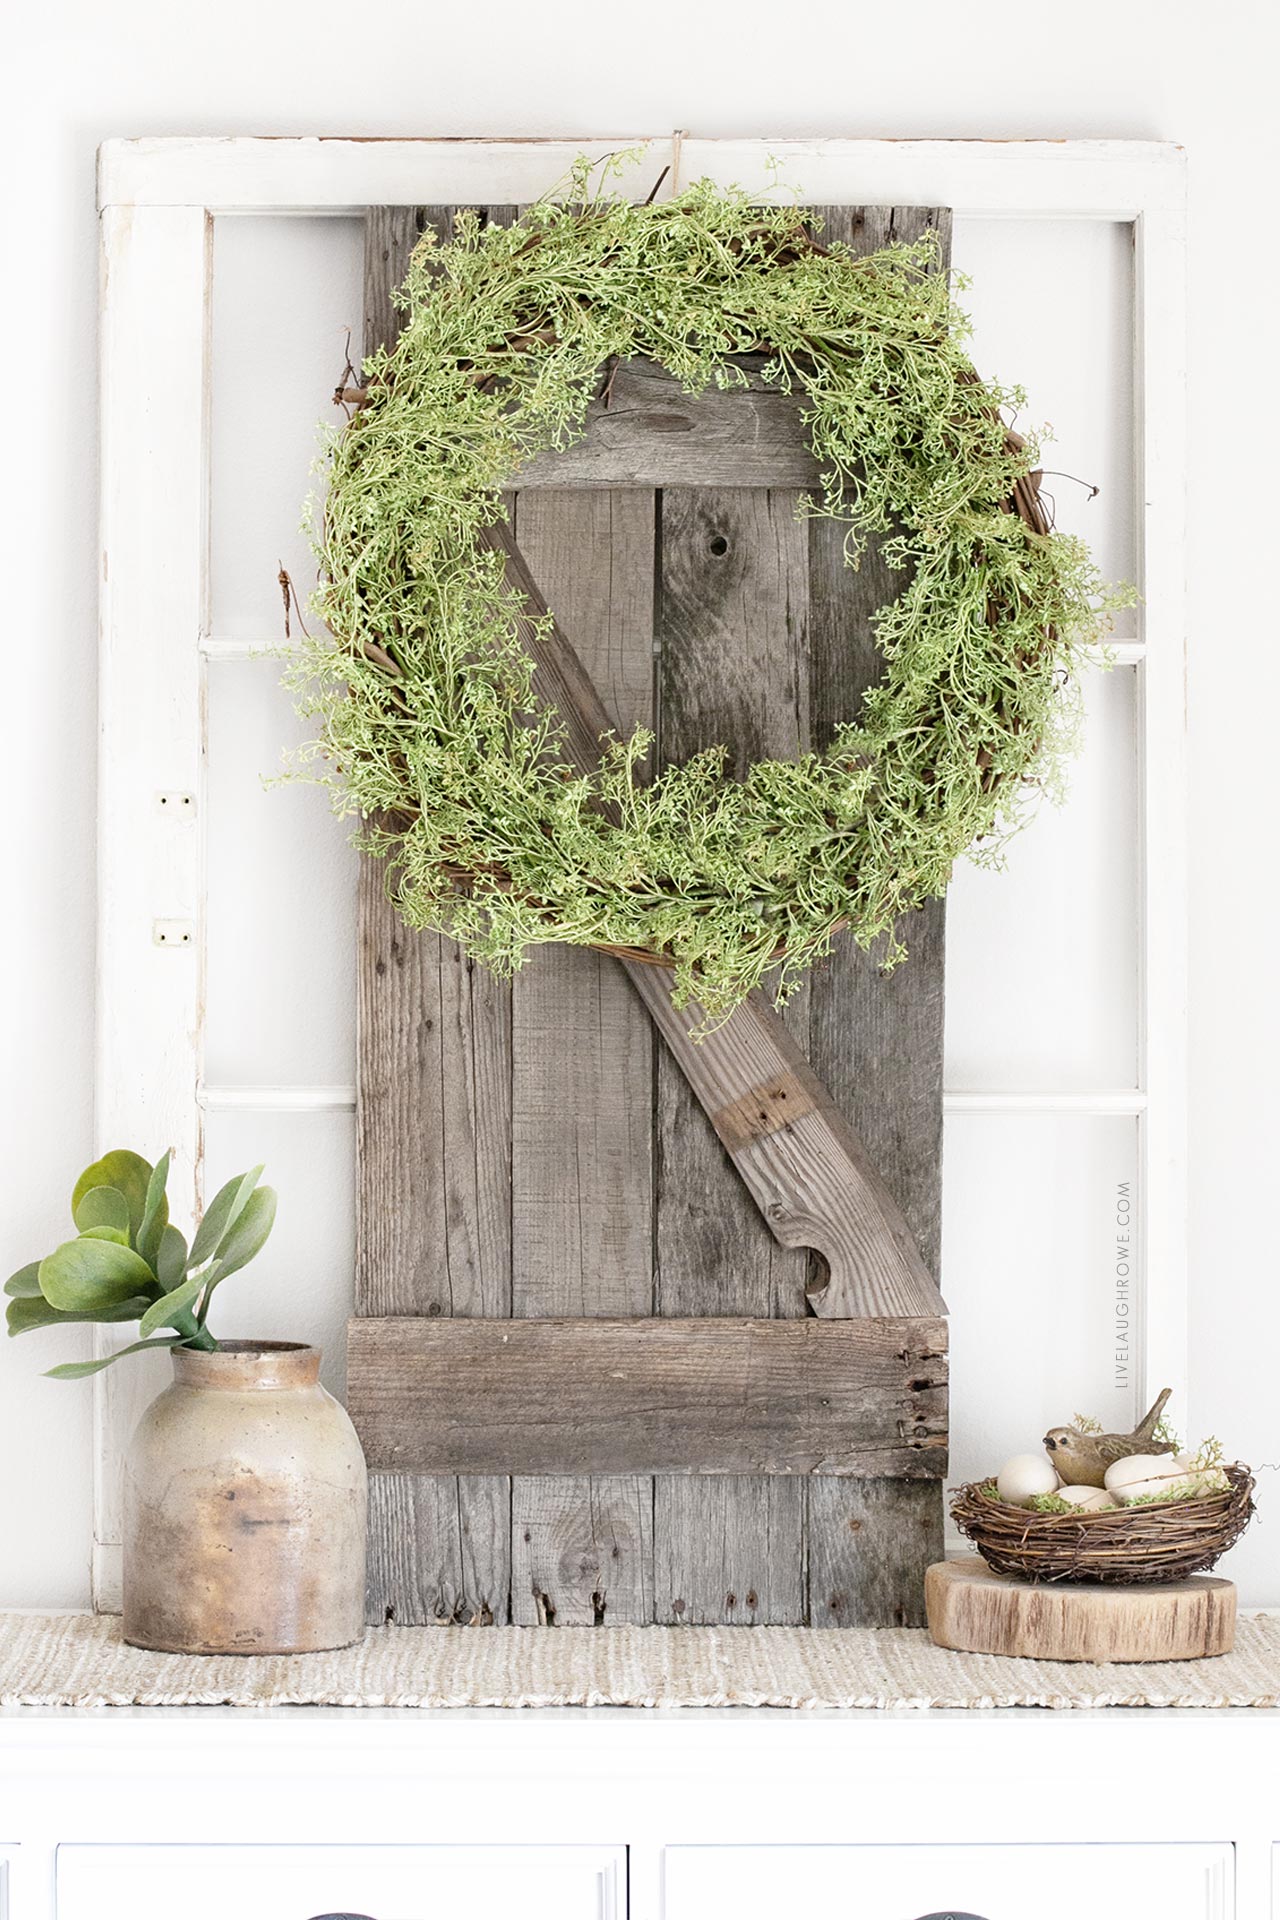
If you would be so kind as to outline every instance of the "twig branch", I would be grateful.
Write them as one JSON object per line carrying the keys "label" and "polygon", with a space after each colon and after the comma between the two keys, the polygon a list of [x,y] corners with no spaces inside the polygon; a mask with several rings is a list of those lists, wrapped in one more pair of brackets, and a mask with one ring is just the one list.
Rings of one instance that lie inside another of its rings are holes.
{"label": "twig branch", "polygon": [[282,593],[284,625],[284,634],[286,641],[291,639],[291,611],[296,614],[302,633],[309,641],[312,637],[306,626],[300,599],[289,574],[282,562],[278,562],[278,572],[277,579]]}

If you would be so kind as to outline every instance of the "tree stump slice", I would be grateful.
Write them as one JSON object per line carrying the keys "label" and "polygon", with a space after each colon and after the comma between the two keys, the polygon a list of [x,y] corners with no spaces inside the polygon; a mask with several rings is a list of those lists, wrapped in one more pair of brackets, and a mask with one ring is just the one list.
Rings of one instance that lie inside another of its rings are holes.
{"label": "tree stump slice", "polygon": [[1101,1663],[1165,1662],[1217,1656],[1233,1650],[1238,1596],[1233,1582],[1203,1575],[1167,1585],[1029,1584],[996,1573],[976,1556],[932,1564],[925,1577],[925,1599],[929,1630],[935,1643],[947,1649],[1023,1658]]}

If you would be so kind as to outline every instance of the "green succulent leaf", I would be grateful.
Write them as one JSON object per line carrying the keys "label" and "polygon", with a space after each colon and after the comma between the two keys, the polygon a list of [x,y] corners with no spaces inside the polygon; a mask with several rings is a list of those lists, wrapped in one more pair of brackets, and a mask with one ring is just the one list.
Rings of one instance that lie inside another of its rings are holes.
{"label": "green succulent leaf", "polygon": [[142,1218],[137,1235],[137,1249],[154,1269],[163,1232],[168,1220],[169,1208],[165,1189],[171,1161],[171,1151],[167,1149],[153,1169],[147,1187]]}
{"label": "green succulent leaf", "polygon": [[87,1189],[73,1204],[73,1218],[78,1229],[83,1233],[99,1228],[108,1228],[124,1235],[127,1244],[131,1221],[129,1203],[124,1193],[112,1186],[97,1186]]}
{"label": "green succulent leaf", "polygon": [[186,1335],[191,1329],[181,1330],[180,1320],[187,1317],[196,1297],[205,1283],[203,1274],[186,1280],[172,1291],[149,1305],[140,1322],[140,1333],[148,1336],[161,1326],[175,1326]]}
{"label": "green succulent leaf", "polygon": [[85,1239],[106,1240],[126,1247],[130,1244],[128,1231],[104,1225],[89,1227],[82,1232],[80,1238]]}
{"label": "green succulent leaf", "polygon": [[78,1207],[89,1190],[100,1187],[115,1188],[124,1196],[128,1209],[130,1234],[136,1235],[141,1225],[146,1206],[148,1189],[153,1169],[142,1157],[128,1150],[113,1150],[86,1168],[77,1182],[72,1197],[72,1212],[78,1223]]}
{"label": "green succulent leaf", "polygon": [[188,1263],[187,1243],[180,1230],[171,1224],[166,1224],[160,1236],[158,1250],[154,1264],[156,1278],[162,1290],[168,1292],[175,1288],[184,1276]]}
{"label": "green succulent leaf", "polygon": [[39,1274],[41,1292],[50,1305],[61,1311],[83,1311],[90,1314],[144,1293],[149,1296],[154,1277],[148,1265],[133,1249],[111,1241],[86,1236],[63,1244],[40,1263]]}
{"label": "green succulent leaf", "polygon": [[3,1291],[7,1296],[18,1298],[36,1298],[41,1297],[39,1282],[39,1261],[28,1264],[16,1272],[6,1281]]}
{"label": "green succulent leaf", "polygon": [[243,1175],[235,1176],[221,1188],[205,1211],[191,1247],[190,1261],[193,1266],[200,1265],[218,1253],[227,1235],[236,1224],[249,1202],[264,1169],[260,1164]]}
{"label": "green succulent leaf", "polygon": [[210,1277],[210,1285],[218,1283],[256,1257],[269,1237],[275,1218],[277,1206],[277,1192],[269,1187],[261,1187],[250,1194],[238,1218],[222,1240],[215,1275]]}
{"label": "green succulent leaf", "polygon": [[84,1362],[66,1363],[47,1370],[46,1378],[62,1380],[78,1380],[98,1373],[127,1355],[144,1350],[171,1348],[179,1343],[177,1336],[153,1340],[141,1340],[99,1359]]}
{"label": "green succulent leaf", "polygon": [[57,1323],[64,1316],[41,1296],[36,1298],[25,1296],[11,1300],[6,1310],[6,1323],[8,1332],[11,1337]]}
{"label": "green succulent leaf", "polygon": [[37,1298],[26,1296],[13,1299],[6,1310],[6,1324],[11,1337],[53,1325],[75,1323],[115,1323],[140,1319],[150,1305],[149,1296],[139,1295],[90,1311],[62,1311],[52,1306],[41,1296]]}

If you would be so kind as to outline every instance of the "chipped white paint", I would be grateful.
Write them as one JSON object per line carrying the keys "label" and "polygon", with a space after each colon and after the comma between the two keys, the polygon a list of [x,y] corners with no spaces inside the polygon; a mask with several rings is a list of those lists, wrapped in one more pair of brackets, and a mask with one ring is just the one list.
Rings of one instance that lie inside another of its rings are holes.
{"label": "chipped white paint", "polygon": [[[212,138],[111,140],[100,150],[99,205],[194,205],[220,212],[350,213],[372,204],[521,202],[555,189],[577,157],[636,150],[625,177],[642,196],[676,156],[670,133],[627,140],[428,139],[394,140]],[[997,141],[883,141],[836,139],[705,139],[681,136],[678,179],[683,183],[702,177],[784,199],[799,182],[806,198],[825,204],[950,204],[958,214],[1102,218],[1132,222],[1143,212],[1181,210],[1184,191],[1181,151],[1167,144],[1120,141],[1003,142]]]}
{"label": "chipped white paint", "polygon": [[1181,205],[1145,209],[1135,224],[1135,380],[1141,629],[1147,647],[1138,669],[1143,854],[1139,1055],[1138,1076],[1148,1101],[1140,1122],[1140,1232],[1144,1248],[1142,1301],[1145,1373],[1136,1380],[1137,1400],[1144,1402],[1166,1384],[1174,1389],[1174,1405],[1187,1406],[1188,1369],[1187,1146],[1187,824],[1185,575],[1186,403],[1185,391],[1186,221]]}
{"label": "chipped white paint", "polygon": [[[196,822],[203,776],[202,667],[195,643],[203,622],[206,530],[208,302],[212,225],[202,208],[112,208],[102,214],[103,273],[99,829],[99,934],[95,1135],[98,1151],[125,1145],[157,1157],[168,1145],[175,1153],[171,1190],[179,1215],[196,1206],[202,1118],[192,1096],[202,1028],[201,940],[202,845]],[[99,1607],[119,1604],[120,1446],[161,1380],[160,1365],[144,1358],[142,1364],[110,1369],[96,1378],[94,1587]],[[94,1350],[102,1354],[134,1337],[131,1329],[98,1329]]]}

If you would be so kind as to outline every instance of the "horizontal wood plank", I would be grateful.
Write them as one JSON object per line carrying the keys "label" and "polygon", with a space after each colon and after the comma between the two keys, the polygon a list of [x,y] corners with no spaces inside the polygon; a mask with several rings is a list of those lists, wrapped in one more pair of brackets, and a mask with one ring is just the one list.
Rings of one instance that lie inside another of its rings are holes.
{"label": "horizontal wood plank", "polygon": [[947,1468],[946,1323],[936,1320],[722,1319],[535,1320],[355,1319],[348,1324],[348,1404],[373,1469],[386,1471],[471,1474],[740,1474],[941,1477]]}
{"label": "horizontal wood plank", "polygon": [[608,399],[597,398],[589,409],[584,437],[563,451],[541,454],[522,469],[515,483],[519,488],[613,488],[730,486],[737,488],[818,488],[820,473],[801,415],[806,396],[781,392],[764,381],[756,367],[744,368],[745,386],[688,393],[668,371],[649,360],[635,359],[618,364],[608,381]]}

